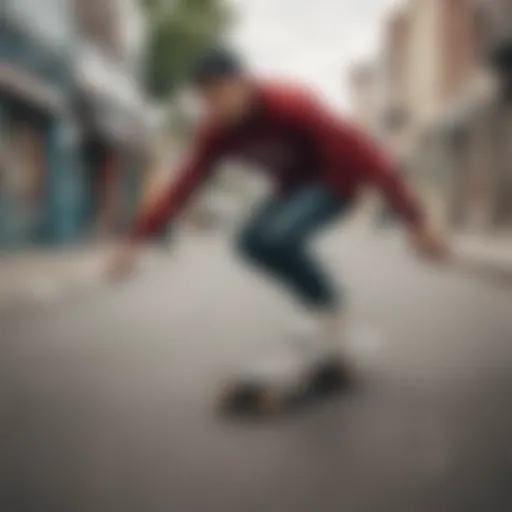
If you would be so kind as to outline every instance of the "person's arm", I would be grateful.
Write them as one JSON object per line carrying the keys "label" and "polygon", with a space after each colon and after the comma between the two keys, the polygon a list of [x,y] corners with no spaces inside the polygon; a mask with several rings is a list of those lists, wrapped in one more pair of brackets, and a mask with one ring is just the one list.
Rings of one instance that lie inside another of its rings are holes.
{"label": "person's arm", "polygon": [[362,173],[367,181],[371,182],[379,188],[393,208],[405,219],[408,224],[420,224],[424,219],[423,209],[419,202],[407,185],[397,166],[387,159],[384,153],[370,138],[359,132],[356,128],[344,123],[313,97],[305,94],[296,102],[295,111],[298,123],[303,126],[316,141],[321,152],[324,175],[327,182],[336,183],[341,168],[347,167],[358,173]]}
{"label": "person's arm", "polygon": [[399,171],[370,138],[366,137],[350,126],[344,124],[313,98],[306,95],[293,101],[294,120],[298,125],[304,127],[317,143],[321,155],[325,182],[335,187],[338,181],[340,169],[347,165],[353,172],[363,173],[366,179],[375,184],[383,192],[389,203],[407,223],[414,248],[422,254],[437,260],[446,258],[450,253],[444,239],[432,225],[425,211],[406,183]]}
{"label": "person's arm", "polygon": [[135,222],[128,236],[115,251],[107,266],[106,277],[115,280],[122,279],[131,273],[137,260],[139,245],[145,238],[159,229],[185,205],[192,194],[209,175],[215,163],[222,153],[222,147],[216,134],[203,132],[197,139],[192,152],[190,156],[177,172],[177,180],[167,187],[159,198],[146,209],[142,213]]}
{"label": "person's arm", "polygon": [[158,231],[167,221],[173,217],[185,206],[193,192],[204,182],[209,175],[221,152],[221,144],[217,135],[210,132],[204,132],[198,136],[190,155],[177,171],[177,177],[163,192],[160,196],[143,211],[136,221],[130,233],[131,241],[138,241]]}
{"label": "person's arm", "polygon": [[361,170],[369,181],[377,186],[386,198],[388,203],[402,218],[410,227],[418,226],[427,221],[426,214],[419,198],[408,184],[398,164],[387,157],[385,153],[373,141],[361,134],[355,132],[350,140],[350,133],[347,137],[350,141],[355,160],[362,162]]}

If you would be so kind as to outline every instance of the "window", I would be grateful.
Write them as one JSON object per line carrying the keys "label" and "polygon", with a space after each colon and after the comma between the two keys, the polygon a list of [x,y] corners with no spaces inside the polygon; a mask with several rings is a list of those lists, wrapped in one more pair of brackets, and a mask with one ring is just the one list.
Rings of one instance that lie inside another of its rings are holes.
{"label": "window", "polygon": [[28,30],[45,43],[54,46],[62,46],[68,44],[72,34],[72,22],[69,7],[69,2],[66,0],[7,0],[6,13],[9,18],[13,20],[20,26]]}
{"label": "window", "polygon": [[20,26],[28,30],[45,43],[54,46],[61,47],[68,44],[72,34],[72,23],[69,6],[70,2],[67,0],[6,0],[6,14],[8,18],[14,21]]}
{"label": "window", "polygon": [[383,122],[386,129],[390,132],[395,132],[399,131],[403,129],[407,126],[409,120],[407,111],[405,108],[396,106],[389,108],[387,112],[385,112]]}
{"label": "window", "polygon": [[119,4],[117,2],[102,0],[73,0],[76,16],[78,28],[82,36],[86,39],[97,44],[112,55],[118,55],[120,50],[118,8]]}

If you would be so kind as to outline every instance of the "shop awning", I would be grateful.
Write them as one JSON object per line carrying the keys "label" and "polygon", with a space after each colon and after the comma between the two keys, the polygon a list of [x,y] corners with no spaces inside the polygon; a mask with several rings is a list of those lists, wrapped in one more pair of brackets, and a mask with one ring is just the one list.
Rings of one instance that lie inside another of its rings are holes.
{"label": "shop awning", "polygon": [[87,127],[97,132],[107,139],[117,144],[129,145],[133,147],[146,146],[150,138],[150,109],[138,85],[132,77],[119,68],[118,64],[105,57],[99,50],[92,47],[85,47],[78,62],[75,71],[75,81],[78,95],[77,101]]}
{"label": "shop awning", "polygon": [[0,62],[0,90],[4,90],[8,93],[26,100],[39,108],[50,111],[63,108],[65,104],[65,99],[63,93],[57,88],[46,83],[39,78],[35,76],[15,65],[7,62]]}

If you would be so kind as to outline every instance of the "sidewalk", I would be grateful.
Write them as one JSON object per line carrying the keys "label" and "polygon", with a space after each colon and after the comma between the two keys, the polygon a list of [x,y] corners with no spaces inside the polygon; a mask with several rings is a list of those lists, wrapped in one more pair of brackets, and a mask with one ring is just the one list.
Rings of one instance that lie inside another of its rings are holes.
{"label": "sidewalk", "polygon": [[499,272],[512,276],[512,235],[506,234],[500,236],[496,235],[464,234],[459,234],[454,236],[454,246],[461,257],[470,259],[481,265],[485,265]]}
{"label": "sidewalk", "polygon": [[108,244],[86,246],[52,250],[35,249],[24,252],[4,254],[0,255],[0,308],[17,305],[29,302],[42,302],[62,297],[66,291],[73,287],[86,285],[100,279],[101,266],[112,246]]}
{"label": "sidewalk", "polygon": [[[36,249],[18,252],[0,253],[0,311],[10,310],[19,306],[50,302],[59,300],[80,289],[100,285],[103,281],[103,273],[107,259],[114,247],[114,242],[106,242],[59,249]],[[168,251],[165,247],[149,246],[142,252],[140,264],[144,267],[160,260]]]}
{"label": "sidewalk", "polygon": [[[453,232],[446,231],[450,247],[463,267],[483,276],[487,275],[495,279],[502,279],[508,283],[512,283],[512,233],[494,233],[496,234]],[[354,230],[360,229],[371,236],[375,235],[379,236],[383,235],[390,238],[402,236],[403,232],[402,228],[397,226],[386,226],[382,228],[376,228],[374,223],[369,223],[364,221],[358,224],[354,222]]]}
{"label": "sidewalk", "polygon": [[[112,248],[112,244],[104,243],[56,250],[33,250],[20,253],[0,254],[0,309],[11,308],[19,305],[49,302],[63,297],[75,288],[86,287],[100,281],[106,259]],[[452,245],[458,257],[483,270],[487,269],[491,272],[504,278],[512,279],[512,235],[490,236],[471,234],[453,234]],[[355,219],[345,230],[351,228],[356,232],[373,233]],[[148,248],[144,257],[146,263],[156,256],[152,250]]]}

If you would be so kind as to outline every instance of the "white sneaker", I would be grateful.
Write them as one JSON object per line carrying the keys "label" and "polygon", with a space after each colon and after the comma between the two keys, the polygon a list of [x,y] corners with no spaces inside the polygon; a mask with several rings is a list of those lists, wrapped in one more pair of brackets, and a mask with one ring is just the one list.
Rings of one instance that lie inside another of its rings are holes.
{"label": "white sneaker", "polygon": [[265,382],[274,386],[283,387],[294,387],[300,383],[305,373],[307,365],[307,360],[302,351],[293,349],[288,343],[274,348],[267,353],[253,359],[244,367],[240,373],[240,377],[245,381]]}
{"label": "white sneaker", "polygon": [[[342,333],[340,328],[338,333],[332,325],[328,325],[324,318],[309,317],[298,323],[289,330],[289,343],[302,353],[314,357],[318,355],[322,357],[339,354],[342,348]],[[334,323],[334,319],[329,319],[329,322]]]}

